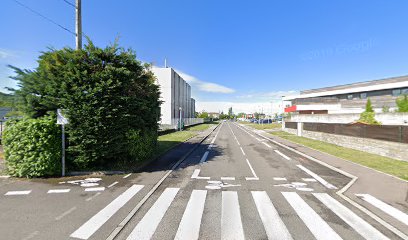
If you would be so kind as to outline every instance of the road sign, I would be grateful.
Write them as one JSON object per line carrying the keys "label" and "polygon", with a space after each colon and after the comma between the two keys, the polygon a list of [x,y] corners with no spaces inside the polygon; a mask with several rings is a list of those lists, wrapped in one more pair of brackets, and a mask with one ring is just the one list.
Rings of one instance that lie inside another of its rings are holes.
{"label": "road sign", "polygon": [[67,119],[64,113],[64,110],[60,109],[57,109],[57,124],[60,125],[65,125],[69,123],[68,118]]}
{"label": "road sign", "polygon": [[69,123],[68,119],[64,116],[64,111],[61,109],[57,109],[57,124],[60,125],[61,125],[62,129],[62,176],[65,176],[65,125]]}

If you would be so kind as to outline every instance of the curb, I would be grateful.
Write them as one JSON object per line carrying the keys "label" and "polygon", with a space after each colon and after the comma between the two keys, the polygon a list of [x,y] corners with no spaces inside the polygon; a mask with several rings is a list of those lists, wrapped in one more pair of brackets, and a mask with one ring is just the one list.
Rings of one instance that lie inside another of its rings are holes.
{"label": "curb", "polygon": [[194,147],[185,154],[173,165],[171,169],[166,172],[163,176],[153,187],[143,198],[129,213],[126,217],[126,218],[121,221],[111,233],[106,240],[111,240],[115,239],[122,230],[138,211],[143,205],[158,188],[163,182],[173,171],[175,169],[193,152],[202,144],[202,142],[206,140],[220,125],[219,123],[213,130],[199,141]]}

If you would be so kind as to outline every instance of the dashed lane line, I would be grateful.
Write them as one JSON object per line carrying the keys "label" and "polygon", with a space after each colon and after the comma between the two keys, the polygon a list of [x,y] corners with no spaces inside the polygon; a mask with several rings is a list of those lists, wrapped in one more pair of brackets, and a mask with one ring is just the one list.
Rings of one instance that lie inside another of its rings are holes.
{"label": "dashed lane line", "polygon": [[9,191],[3,195],[7,196],[20,195],[26,195],[30,194],[32,190],[25,190],[23,191]]}
{"label": "dashed lane line", "polygon": [[201,158],[199,163],[201,164],[202,163],[206,162],[207,158],[209,154],[209,151],[207,151],[203,154],[202,158]]}
{"label": "dashed lane line", "polygon": [[275,152],[287,160],[291,160],[291,158],[287,156],[278,150],[274,150]]}
{"label": "dashed lane line", "polygon": [[74,206],[74,207],[71,208],[65,212],[55,218],[56,221],[59,221],[60,220],[71,213],[77,209],[78,208]]}
{"label": "dashed lane line", "polygon": [[298,167],[305,172],[311,176],[327,188],[330,189],[336,189],[338,188],[333,185],[329,183],[325,180],[310,170],[305,167],[301,165],[297,165],[297,167]]}
{"label": "dashed lane line", "polygon": [[123,177],[125,179],[132,175],[132,173],[130,173],[126,175]]}
{"label": "dashed lane line", "polygon": [[276,181],[286,181],[288,180],[284,177],[274,177],[273,179]]}
{"label": "dashed lane line", "polygon": [[263,144],[269,148],[272,148],[272,146],[271,146],[265,142],[262,142],[262,144]]}
{"label": "dashed lane line", "polygon": [[92,188],[85,188],[85,192],[93,192],[98,191],[96,192],[100,191],[104,191],[105,189],[105,187],[96,187]]}
{"label": "dashed lane line", "polygon": [[109,185],[108,188],[110,188],[116,185],[117,184],[119,183],[116,181],[115,182]]}
{"label": "dashed lane line", "polygon": [[93,200],[93,199],[101,194],[101,192],[98,192],[96,193],[92,196],[86,199],[87,202]]}
{"label": "dashed lane line", "polygon": [[227,181],[230,180],[235,180],[235,177],[221,177],[221,180]]}
{"label": "dashed lane line", "polygon": [[47,194],[48,192],[48,194],[57,193],[66,193],[70,192],[71,189],[50,189],[52,190],[48,190]]}

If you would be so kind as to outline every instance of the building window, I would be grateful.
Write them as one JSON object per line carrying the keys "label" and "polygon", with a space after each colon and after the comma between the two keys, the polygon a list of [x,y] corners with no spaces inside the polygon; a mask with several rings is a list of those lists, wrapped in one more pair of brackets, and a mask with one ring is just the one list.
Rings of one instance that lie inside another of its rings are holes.
{"label": "building window", "polygon": [[401,89],[394,89],[393,91],[392,89],[392,94],[393,96],[397,96],[401,95]]}
{"label": "building window", "polygon": [[350,100],[354,99],[353,98],[353,94],[349,94],[348,96],[347,94],[347,99]]}
{"label": "building window", "polygon": [[360,98],[362,99],[366,99],[367,97],[367,93],[360,93]]}
{"label": "building window", "polygon": [[404,95],[408,95],[408,88],[405,88],[401,90],[401,93]]}

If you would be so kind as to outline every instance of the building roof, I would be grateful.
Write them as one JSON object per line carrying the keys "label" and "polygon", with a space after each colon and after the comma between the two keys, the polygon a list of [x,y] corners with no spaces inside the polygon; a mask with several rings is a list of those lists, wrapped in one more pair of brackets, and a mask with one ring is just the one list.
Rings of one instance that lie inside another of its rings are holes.
{"label": "building roof", "polygon": [[283,99],[285,100],[291,100],[299,98],[305,98],[326,96],[344,94],[360,92],[373,91],[380,90],[397,88],[408,87],[408,76],[402,76],[400,77],[396,77],[377,80],[368,81],[349,84],[321,88],[301,91],[299,96],[290,96]]}

